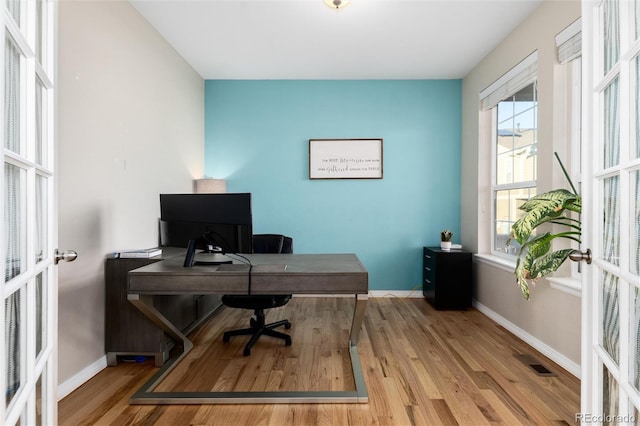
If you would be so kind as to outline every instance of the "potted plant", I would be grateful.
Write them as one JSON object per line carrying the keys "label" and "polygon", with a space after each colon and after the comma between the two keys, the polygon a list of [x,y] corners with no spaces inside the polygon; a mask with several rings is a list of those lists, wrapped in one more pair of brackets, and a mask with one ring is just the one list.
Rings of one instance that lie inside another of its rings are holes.
{"label": "potted plant", "polygon": [[[508,247],[511,239],[515,239],[520,245],[515,271],[517,284],[526,300],[531,296],[529,284],[557,270],[576,249],[566,249],[552,250],[552,241],[557,238],[564,238],[580,243],[581,229],[581,220],[569,216],[572,212],[581,213],[581,197],[577,192],[558,155],[554,153],[573,192],[563,189],[557,189],[534,196],[522,204],[519,209],[526,213],[513,224],[507,244]],[[541,233],[535,232],[539,226],[550,223],[560,226],[563,231],[556,233],[547,232]]]}
{"label": "potted plant", "polygon": [[445,251],[449,251],[451,248],[451,240],[453,236],[453,232],[447,229],[440,231],[440,238],[441,242],[440,245],[442,250]]}

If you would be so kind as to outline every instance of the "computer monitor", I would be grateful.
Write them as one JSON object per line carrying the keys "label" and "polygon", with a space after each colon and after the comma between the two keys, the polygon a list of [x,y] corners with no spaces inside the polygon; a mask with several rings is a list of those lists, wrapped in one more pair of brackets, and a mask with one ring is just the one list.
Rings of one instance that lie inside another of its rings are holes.
{"label": "computer monitor", "polygon": [[232,253],[252,253],[252,226],[251,193],[224,193],[222,194],[160,194],[160,206],[161,210],[160,225],[160,245],[174,247],[188,247],[189,241],[198,239],[207,234],[210,239],[225,252]]}

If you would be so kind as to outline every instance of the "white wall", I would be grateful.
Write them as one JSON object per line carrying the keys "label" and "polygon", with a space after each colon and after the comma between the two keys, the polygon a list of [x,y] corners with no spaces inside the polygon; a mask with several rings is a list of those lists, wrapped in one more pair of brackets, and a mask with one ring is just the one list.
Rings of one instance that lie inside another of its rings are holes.
{"label": "white wall", "polygon": [[[565,141],[559,140],[557,128],[565,125],[558,120],[557,99],[562,96],[553,77],[558,74],[555,56],[555,35],[577,19],[580,15],[580,0],[560,1],[546,0],[463,80],[462,189],[462,244],[478,253],[488,253],[490,249],[491,223],[491,193],[489,183],[491,171],[491,144],[479,137],[479,133],[487,129],[479,129],[479,93],[533,51],[538,50],[538,82],[539,110],[538,155],[538,190],[543,193],[559,183],[557,176],[562,173],[552,155],[555,150],[566,152]],[[545,279],[541,281],[531,290],[531,301],[524,300],[515,284],[515,277],[510,270],[502,270],[492,265],[475,262],[476,285],[475,296],[477,301],[520,329],[542,342],[577,365],[580,363],[580,298],[551,288]]]}
{"label": "white wall", "polygon": [[126,1],[64,1],[59,3],[58,116],[59,146],[59,248],[78,250],[79,256],[75,263],[61,264],[59,268],[59,383],[64,382],[104,356],[104,258],[108,253],[121,249],[157,246],[157,219],[159,215],[159,192],[192,192],[192,178],[202,177],[204,146],[204,81],[147,22]]}

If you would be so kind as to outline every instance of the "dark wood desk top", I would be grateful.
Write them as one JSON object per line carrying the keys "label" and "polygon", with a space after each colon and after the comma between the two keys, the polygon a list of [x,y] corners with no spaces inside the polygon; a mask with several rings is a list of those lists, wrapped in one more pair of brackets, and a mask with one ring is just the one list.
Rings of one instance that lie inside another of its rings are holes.
{"label": "dark wood desk top", "polygon": [[[368,294],[368,272],[355,254],[251,254],[246,256],[251,262],[252,266],[250,274],[251,294]],[[179,256],[129,271],[129,293],[138,294],[202,294],[213,293],[236,294],[248,294],[250,266],[237,260],[233,264],[213,265],[198,265],[188,268],[183,267],[183,257]]]}

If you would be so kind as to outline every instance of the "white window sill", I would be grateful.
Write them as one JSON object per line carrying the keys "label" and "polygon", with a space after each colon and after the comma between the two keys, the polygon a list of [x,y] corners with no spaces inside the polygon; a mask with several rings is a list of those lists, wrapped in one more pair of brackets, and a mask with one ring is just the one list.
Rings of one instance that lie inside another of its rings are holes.
{"label": "white window sill", "polygon": [[549,281],[551,288],[561,291],[579,298],[581,298],[581,281],[575,278],[559,277],[547,277],[546,279]]}
{"label": "white window sill", "polygon": [[476,259],[481,263],[487,264],[498,268],[504,271],[513,273],[515,269],[516,265],[516,261],[503,257],[491,254],[484,254],[480,253],[475,255]]}
{"label": "white window sill", "polygon": [[[563,292],[581,298],[581,282],[579,279],[562,277],[546,277],[546,280],[549,281],[550,287]],[[507,272],[513,273],[516,265],[516,261],[503,257],[490,254],[475,254],[475,258],[480,262],[497,268]]]}

